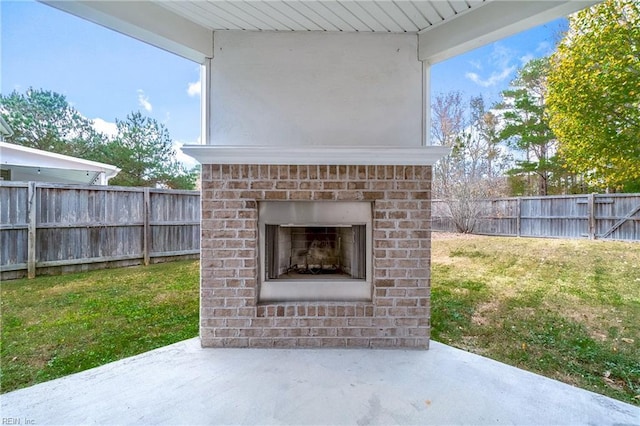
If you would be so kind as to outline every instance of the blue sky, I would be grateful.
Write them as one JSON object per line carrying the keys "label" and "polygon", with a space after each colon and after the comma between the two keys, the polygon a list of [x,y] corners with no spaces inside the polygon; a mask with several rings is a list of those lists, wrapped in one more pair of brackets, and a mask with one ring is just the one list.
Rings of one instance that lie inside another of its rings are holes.
{"label": "blue sky", "polygon": [[530,60],[549,55],[555,50],[555,46],[562,36],[562,32],[566,30],[567,20],[562,18],[482,47],[440,63],[433,65],[431,70],[432,96],[454,90],[459,90],[468,97],[475,96],[482,94],[489,105],[500,100],[500,92],[506,89],[511,81],[515,78],[518,69]]}
{"label": "blue sky", "polygon": [[[22,93],[31,87],[55,91],[66,96],[68,102],[89,119],[99,120],[105,129],[117,119],[124,119],[128,113],[138,110],[164,124],[177,143],[199,143],[200,129],[200,97],[195,85],[199,80],[200,68],[198,64],[34,1],[0,1],[1,20],[0,91],[6,95],[15,90]],[[499,100],[499,93],[506,88],[518,69],[529,59],[550,54],[564,24],[564,20],[558,20],[432,66],[432,96],[454,90],[460,90],[466,97],[483,95],[488,105]]]}

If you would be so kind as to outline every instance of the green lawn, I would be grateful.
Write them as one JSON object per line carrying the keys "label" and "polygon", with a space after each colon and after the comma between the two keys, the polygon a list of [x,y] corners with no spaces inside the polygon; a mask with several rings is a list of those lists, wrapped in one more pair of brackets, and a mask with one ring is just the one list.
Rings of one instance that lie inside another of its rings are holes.
{"label": "green lawn", "polygon": [[[467,236],[434,233],[432,275],[432,339],[640,406],[640,243]],[[1,391],[5,392],[79,371],[195,336],[198,329],[198,261],[171,263],[11,281],[1,283]]]}
{"label": "green lawn", "polygon": [[0,388],[5,392],[80,371],[196,336],[198,332],[199,278],[199,266],[197,261],[183,261],[156,265],[104,270],[2,282],[0,286],[1,294],[1,365]]}
{"label": "green lawn", "polygon": [[434,233],[432,256],[432,339],[479,354],[586,389],[640,406],[640,244],[623,242],[466,236]]}

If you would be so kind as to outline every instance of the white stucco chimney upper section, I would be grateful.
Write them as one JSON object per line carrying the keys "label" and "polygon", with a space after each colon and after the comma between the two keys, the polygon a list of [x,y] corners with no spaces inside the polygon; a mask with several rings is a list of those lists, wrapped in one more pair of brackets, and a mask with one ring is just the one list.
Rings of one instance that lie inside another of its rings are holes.
{"label": "white stucco chimney upper section", "polygon": [[286,32],[253,32],[225,31],[215,33],[210,92],[211,100],[210,144],[242,146],[359,146],[418,147],[423,143],[423,89],[422,63],[417,58],[418,38],[416,34]]}

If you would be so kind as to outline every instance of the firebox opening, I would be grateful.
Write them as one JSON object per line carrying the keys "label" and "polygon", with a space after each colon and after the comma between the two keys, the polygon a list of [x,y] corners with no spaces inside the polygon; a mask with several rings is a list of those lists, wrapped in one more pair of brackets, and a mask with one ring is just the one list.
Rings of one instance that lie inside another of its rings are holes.
{"label": "firebox opening", "polygon": [[320,226],[300,226],[272,225],[266,224],[266,276],[267,280],[276,279],[366,279],[366,225]]}
{"label": "firebox opening", "polygon": [[365,202],[261,202],[259,208],[260,260],[261,266],[260,301],[329,300],[371,300],[371,232],[372,205]]}

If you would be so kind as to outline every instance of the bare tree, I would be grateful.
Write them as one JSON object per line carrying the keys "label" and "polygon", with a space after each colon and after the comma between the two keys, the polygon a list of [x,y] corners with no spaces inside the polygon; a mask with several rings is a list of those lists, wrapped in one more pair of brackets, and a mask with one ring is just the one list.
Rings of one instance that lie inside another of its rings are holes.
{"label": "bare tree", "polygon": [[[432,107],[432,139],[436,145],[448,146],[454,149],[458,144],[458,140],[464,129],[464,109],[461,92],[450,92],[446,94],[441,94],[437,96]],[[455,174],[455,158],[456,154],[454,151],[451,155],[439,161],[434,170],[434,181],[438,183],[434,187],[434,195],[438,198],[445,198],[451,185],[451,180]]]}
{"label": "bare tree", "polygon": [[438,163],[434,170],[434,196],[444,200],[458,232],[468,233],[473,231],[479,214],[478,199],[493,197],[505,194],[503,174],[508,164],[508,156],[499,144],[498,118],[486,109],[482,96],[472,98],[467,108],[459,91],[446,94],[437,96],[433,105],[432,136],[435,143],[451,147],[452,154]]}

